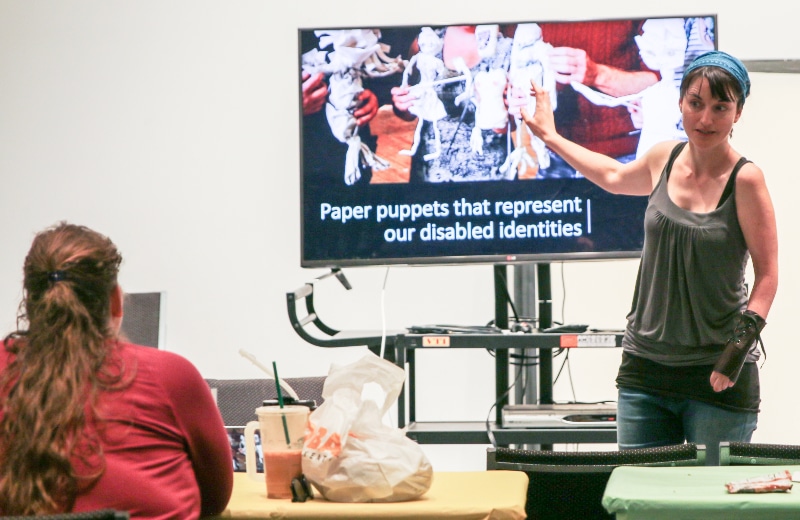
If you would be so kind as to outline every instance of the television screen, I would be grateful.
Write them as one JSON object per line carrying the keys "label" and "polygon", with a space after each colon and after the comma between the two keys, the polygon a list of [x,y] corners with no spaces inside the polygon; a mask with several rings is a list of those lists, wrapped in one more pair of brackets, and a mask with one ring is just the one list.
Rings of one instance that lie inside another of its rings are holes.
{"label": "television screen", "polygon": [[678,108],[679,83],[685,66],[697,55],[716,48],[716,16],[500,24],[393,26],[358,28],[304,28],[299,30],[299,65],[301,69],[301,266],[308,267],[479,262],[492,263],[638,257],[642,248],[645,197],[612,195],[595,186],[532,135],[520,118],[520,106],[530,106],[530,81],[543,85],[550,96],[559,133],[580,144],[625,162],[633,160],[658,140],[685,139]]}

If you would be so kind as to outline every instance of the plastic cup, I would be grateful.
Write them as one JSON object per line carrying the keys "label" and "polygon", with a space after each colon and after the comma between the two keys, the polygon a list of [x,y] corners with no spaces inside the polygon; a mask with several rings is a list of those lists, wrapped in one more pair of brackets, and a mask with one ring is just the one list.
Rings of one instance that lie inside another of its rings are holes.
{"label": "plastic cup", "polygon": [[[275,406],[265,406],[255,409],[259,420],[249,422],[245,429],[247,472],[250,478],[259,481],[264,478],[266,482],[267,497],[280,499],[291,498],[291,481],[302,475],[302,452],[309,413],[309,408],[305,406],[287,405],[282,408]],[[260,429],[260,436],[264,465],[264,476],[260,476],[256,471],[255,436],[255,429]]]}

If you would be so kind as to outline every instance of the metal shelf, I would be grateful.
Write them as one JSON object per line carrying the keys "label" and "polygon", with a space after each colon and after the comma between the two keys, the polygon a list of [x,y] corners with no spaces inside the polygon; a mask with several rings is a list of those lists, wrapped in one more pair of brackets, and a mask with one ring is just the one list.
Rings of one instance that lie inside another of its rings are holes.
{"label": "metal shelf", "polygon": [[[495,422],[490,422],[491,431],[498,445],[525,444],[601,443],[616,443],[617,439],[616,424],[611,424],[606,427],[558,428],[506,428],[498,427]],[[492,444],[491,440],[487,431],[485,422],[476,421],[474,422],[413,422],[408,425],[406,435],[420,444]]]}
{"label": "metal shelf", "polygon": [[[471,334],[467,333],[449,334],[398,334],[394,341],[396,364],[405,369],[407,364],[408,381],[407,385],[408,391],[404,388],[398,397],[398,426],[403,427],[416,422],[416,374],[414,353],[416,349],[455,348],[482,348],[505,352],[509,349],[539,349],[548,351],[559,348],[621,348],[622,331],[603,331],[601,332],[571,333],[485,333]],[[406,396],[408,400],[408,418],[406,418]],[[451,423],[455,424],[469,424],[467,423]]]}

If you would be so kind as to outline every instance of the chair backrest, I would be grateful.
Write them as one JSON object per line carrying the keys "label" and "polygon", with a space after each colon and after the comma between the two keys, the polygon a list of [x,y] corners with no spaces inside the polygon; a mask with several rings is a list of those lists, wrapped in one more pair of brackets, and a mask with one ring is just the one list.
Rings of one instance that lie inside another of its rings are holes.
{"label": "chair backrest", "polygon": [[[227,428],[243,428],[249,421],[256,420],[255,409],[261,406],[264,400],[277,399],[277,390],[273,379],[264,378],[260,379],[206,379],[209,386],[216,395],[216,400],[225,424]],[[318,407],[323,401],[322,390],[326,376],[312,376],[314,377],[284,378],[285,382],[294,389],[300,399],[315,400]]]}
{"label": "chair backrest", "polygon": [[22,520],[34,518],[44,520],[126,520],[130,518],[129,513],[110,509],[84,512],[68,513],[46,515],[24,516],[6,516],[0,517],[4,520]]}
{"label": "chair backrest", "polygon": [[625,450],[573,452],[541,450],[524,450],[498,447],[487,449],[487,470],[511,470],[524,471],[528,474],[529,482],[526,511],[528,519],[572,519],[589,520],[614,518],[604,510],[601,502],[605,487],[614,468],[624,465],[649,466],[688,466],[705,465],[705,445],[683,444],[672,446]]}
{"label": "chair backrest", "polygon": [[132,343],[163,349],[165,342],[165,336],[166,322],[164,318],[165,310],[165,292],[148,292],[146,293],[126,293],[124,297],[124,313],[121,330],[122,334]]}
{"label": "chair backrest", "polygon": [[731,465],[800,465],[800,445],[754,443],[740,442],[726,442],[720,442],[720,465],[724,466]]}

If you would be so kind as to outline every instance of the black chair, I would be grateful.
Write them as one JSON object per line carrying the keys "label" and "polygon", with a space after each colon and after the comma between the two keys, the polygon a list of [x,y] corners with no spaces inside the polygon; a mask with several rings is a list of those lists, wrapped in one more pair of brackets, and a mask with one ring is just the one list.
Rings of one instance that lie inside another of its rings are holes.
{"label": "black chair", "polygon": [[46,520],[126,520],[130,518],[129,513],[110,509],[104,509],[95,511],[71,513],[66,513],[46,515],[24,516],[4,516],[0,517],[5,520],[26,520],[34,518]]}
{"label": "black chair", "polygon": [[131,343],[163,349],[165,338],[165,292],[148,292],[146,293],[125,293],[123,306],[124,312],[121,329],[122,335]]}
{"label": "black chair", "polygon": [[646,466],[701,466],[705,464],[705,445],[683,444],[671,446],[626,450],[574,452],[539,450],[535,451],[500,447],[487,449],[487,470],[510,470],[525,471],[529,478],[529,483],[526,507],[527,518],[543,520],[577,520],[609,519],[614,517],[606,512],[601,503],[606,484],[614,468],[625,465]]}
{"label": "black chair", "polygon": [[729,442],[720,442],[720,466],[753,465],[800,465],[800,445]]}
{"label": "black chair", "polygon": [[[262,379],[205,379],[210,387],[216,394],[217,404],[220,410],[225,425],[229,428],[244,428],[249,421],[257,420],[255,409],[261,406],[264,400],[277,399],[277,390],[273,379],[264,378]],[[318,407],[323,401],[322,390],[326,376],[313,376],[315,377],[285,378],[285,382],[294,389],[300,400],[315,400]],[[282,392],[283,397],[287,397],[286,392]]]}

